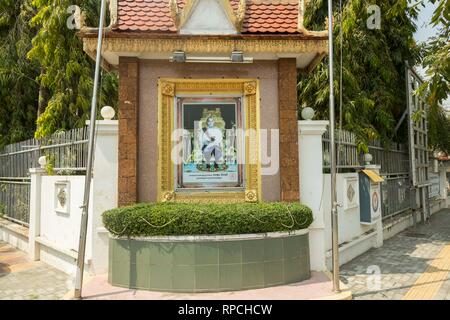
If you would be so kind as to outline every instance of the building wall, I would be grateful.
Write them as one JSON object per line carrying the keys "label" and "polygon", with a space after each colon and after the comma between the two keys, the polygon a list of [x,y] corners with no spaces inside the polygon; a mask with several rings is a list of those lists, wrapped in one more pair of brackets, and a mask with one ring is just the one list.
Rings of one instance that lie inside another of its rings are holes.
{"label": "building wall", "polygon": [[[217,78],[258,78],[260,82],[261,129],[279,129],[278,100],[278,66],[277,61],[256,61],[251,64],[213,64],[191,63],[178,64],[169,62],[165,60],[140,60],[139,73],[139,89],[138,138],[139,149],[138,154],[138,202],[146,202],[157,201],[157,161],[158,157],[157,132],[158,103],[157,98],[157,82],[159,78],[196,78],[200,79]],[[280,201],[280,178],[279,171],[274,175],[262,176],[262,192],[264,201]]]}

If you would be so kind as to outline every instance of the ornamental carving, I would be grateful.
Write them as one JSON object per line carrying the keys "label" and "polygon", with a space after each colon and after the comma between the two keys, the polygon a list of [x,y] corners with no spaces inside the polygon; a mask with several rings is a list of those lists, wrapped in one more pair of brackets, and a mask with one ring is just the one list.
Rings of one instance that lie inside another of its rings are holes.
{"label": "ornamental carving", "polygon": [[172,191],[168,191],[163,194],[163,198],[162,201],[165,202],[169,202],[173,200],[174,200],[174,192]]}
{"label": "ornamental carving", "polygon": [[258,200],[257,194],[255,190],[249,190],[245,191],[245,201],[248,202],[257,202]]}
{"label": "ornamental carving", "polygon": [[256,94],[256,83],[252,82],[249,82],[244,84],[244,91],[245,95],[252,95]]}
{"label": "ornamental carving", "polygon": [[64,207],[66,204],[67,198],[67,194],[65,188],[60,188],[60,189],[57,195],[57,198],[61,207]]}
{"label": "ornamental carving", "polygon": [[166,83],[164,82],[160,85],[162,85],[162,90],[161,90],[163,95],[172,96],[176,95],[175,94],[175,87],[173,83]]}

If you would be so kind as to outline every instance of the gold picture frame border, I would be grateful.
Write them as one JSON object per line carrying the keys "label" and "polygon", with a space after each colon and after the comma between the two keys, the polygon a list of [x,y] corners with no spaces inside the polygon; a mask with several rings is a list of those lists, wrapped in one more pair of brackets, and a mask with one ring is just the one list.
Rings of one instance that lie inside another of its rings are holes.
{"label": "gold picture frame border", "polygon": [[[261,200],[260,151],[259,138],[260,120],[260,96],[259,91],[260,85],[258,79],[192,79],[162,78],[158,81],[158,191],[157,199],[161,202],[256,202]],[[171,136],[174,129],[174,110],[175,96],[183,94],[208,95],[233,94],[241,94],[243,98],[243,107],[245,111],[245,130],[251,129],[255,134],[245,135],[245,189],[237,191],[175,191],[174,184],[174,165],[171,159],[171,153],[174,145]],[[250,162],[249,158],[256,156],[257,158]]]}

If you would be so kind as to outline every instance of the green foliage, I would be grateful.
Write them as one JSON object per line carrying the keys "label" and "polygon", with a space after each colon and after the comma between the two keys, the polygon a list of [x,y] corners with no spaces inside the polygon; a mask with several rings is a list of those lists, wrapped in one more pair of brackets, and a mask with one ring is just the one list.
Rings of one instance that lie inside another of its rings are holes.
{"label": "green foliage", "polygon": [[[409,6],[407,0],[389,0],[375,1],[381,10],[381,29],[369,30],[365,24],[368,18],[367,7],[375,3],[370,0],[361,0],[355,1],[343,0],[342,29],[340,31],[338,1],[334,2],[334,64],[336,108],[336,119],[342,118],[343,128],[352,131],[356,134],[358,146],[362,150],[366,149],[369,140],[379,139],[385,142],[395,139],[394,132],[395,125],[406,107],[405,78],[405,61],[408,60],[413,66],[419,57],[419,49],[414,42],[413,35],[416,29],[414,22],[418,12],[417,6]],[[321,119],[328,119],[329,90],[328,83],[328,59],[326,59],[310,74],[301,76],[299,80],[299,108],[309,106],[315,109],[317,117]],[[322,30],[327,11],[327,0],[311,0],[306,11],[305,22],[310,30]],[[342,116],[339,112],[339,98],[340,92],[339,83],[340,61],[340,34],[342,30],[343,46],[342,64],[343,68],[342,102]]]}
{"label": "green foliage", "polygon": [[[87,22],[91,23],[98,16],[97,8],[100,2],[91,0],[33,0],[32,4],[38,11],[29,24],[38,28],[38,31],[32,42],[33,46],[27,56],[32,60],[38,62],[42,70],[37,82],[49,92],[49,97],[44,111],[37,121],[38,127],[35,134],[36,138],[44,137],[60,129],[69,129],[83,126],[89,115],[92,92],[94,62],[82,51],[82,43],[76,34],[76,30],[69,30],[66,23],[69,16],[66,9],[71,5],[79,5],[87,14]],[[99,105],[110,105],[115,106],[117,102],[117,80],[114,74],[103,73],[104,80],[99,100]]]}
{"label": "green foliage", "polygon": [[51,154],[46,154],[46,159],[45,170],[48,176],[49,175],[54,175],[55,173],[54,169],[55,165],[55,156]]}
{"label": "green foliage", "polygon": [[443,102],[450,94],[450,0],[429,0],[433,3],[438,3],[431,22],[435,26],[441,26],[440,32],[423,46],[423,59],[422,63],[426,71],[427,80],[423,84],[418,93],[426,98],[429,108],[428,120],[429,132],[429,145],[434,149],[446,152],[450,155],[450,120],[446,115],[442,105]]}
{"label": "green foliage", "polygon": [[104,225],[112,234],[120,236],[194,235],[211,234],[241,234],[296,230],[307,228],[313,221],[312,210],[305,206],[297,203],[280,203],[247,203],[225,204],[210,203],[206,204],[166,203],[157,203],[139,204],[131,206],[118,208],[104,212],[102,216]]}
{"label": "green foliage", "polygon": [[5,145],[30,138],[34,134],[37,111],[38,92],[39,86],[35,80],[39,71],[39,66],[34,62],[27,60],[26,55],[31,47],[31,40],[36,31],[35,28],[30,27],[28,22],[34,14],[34,10],[31,6],[31,0],[2,0],[0,3],[0,148]]}
{"label": "green foliage", "polygon": [[[100,2],[96,0],[0,0],[0,148],[7,144],[31,138],[34,134],[38,139],[59,130],[84,126],[86,120],[90,114],[94,67],[94,61],[82,51],[82,42],[76,35],[77,30],[69,30],[66,23],[70,15],[66,9],[71,5],[79,5],[85,14],[86,23],[90,26],[96,26],[98,22]],[[117,106],[118,81],[116,75],[103,71],[101,89],[99,96],[99,106],[108,105]]]}

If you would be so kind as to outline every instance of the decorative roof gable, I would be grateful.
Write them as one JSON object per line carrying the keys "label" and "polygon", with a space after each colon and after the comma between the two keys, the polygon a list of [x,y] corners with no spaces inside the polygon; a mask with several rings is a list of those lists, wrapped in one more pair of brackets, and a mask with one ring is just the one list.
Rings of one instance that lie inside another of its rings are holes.
{"label": "decorative roof gable", "polygon": [[[175,4],[176,0],[170,0],[170,5],[172,17],[178,16],[175,25],[178,21],[178,27],[180,34],[234,34],[238,33],[237,26],[237,18],[235,13],[228,0],[187,0],[186,4],[181,14],[177,8],[177,13],[172,12],[177,5]],[[245,0],[243,1],[245,7]]]}
{"label": "decorative roof gable", "polygon": [[[180,33],[197,34],[232,34],[236,33],[247,34],[289,34],[324,35],[324,32],[314,32],[306,30],[303,25],[303,14],[306,0],[117,0],[117,11],[118,21],[115,31],[133,31],[157,33]],[[203,18],[212,13],[210,19]]]}

